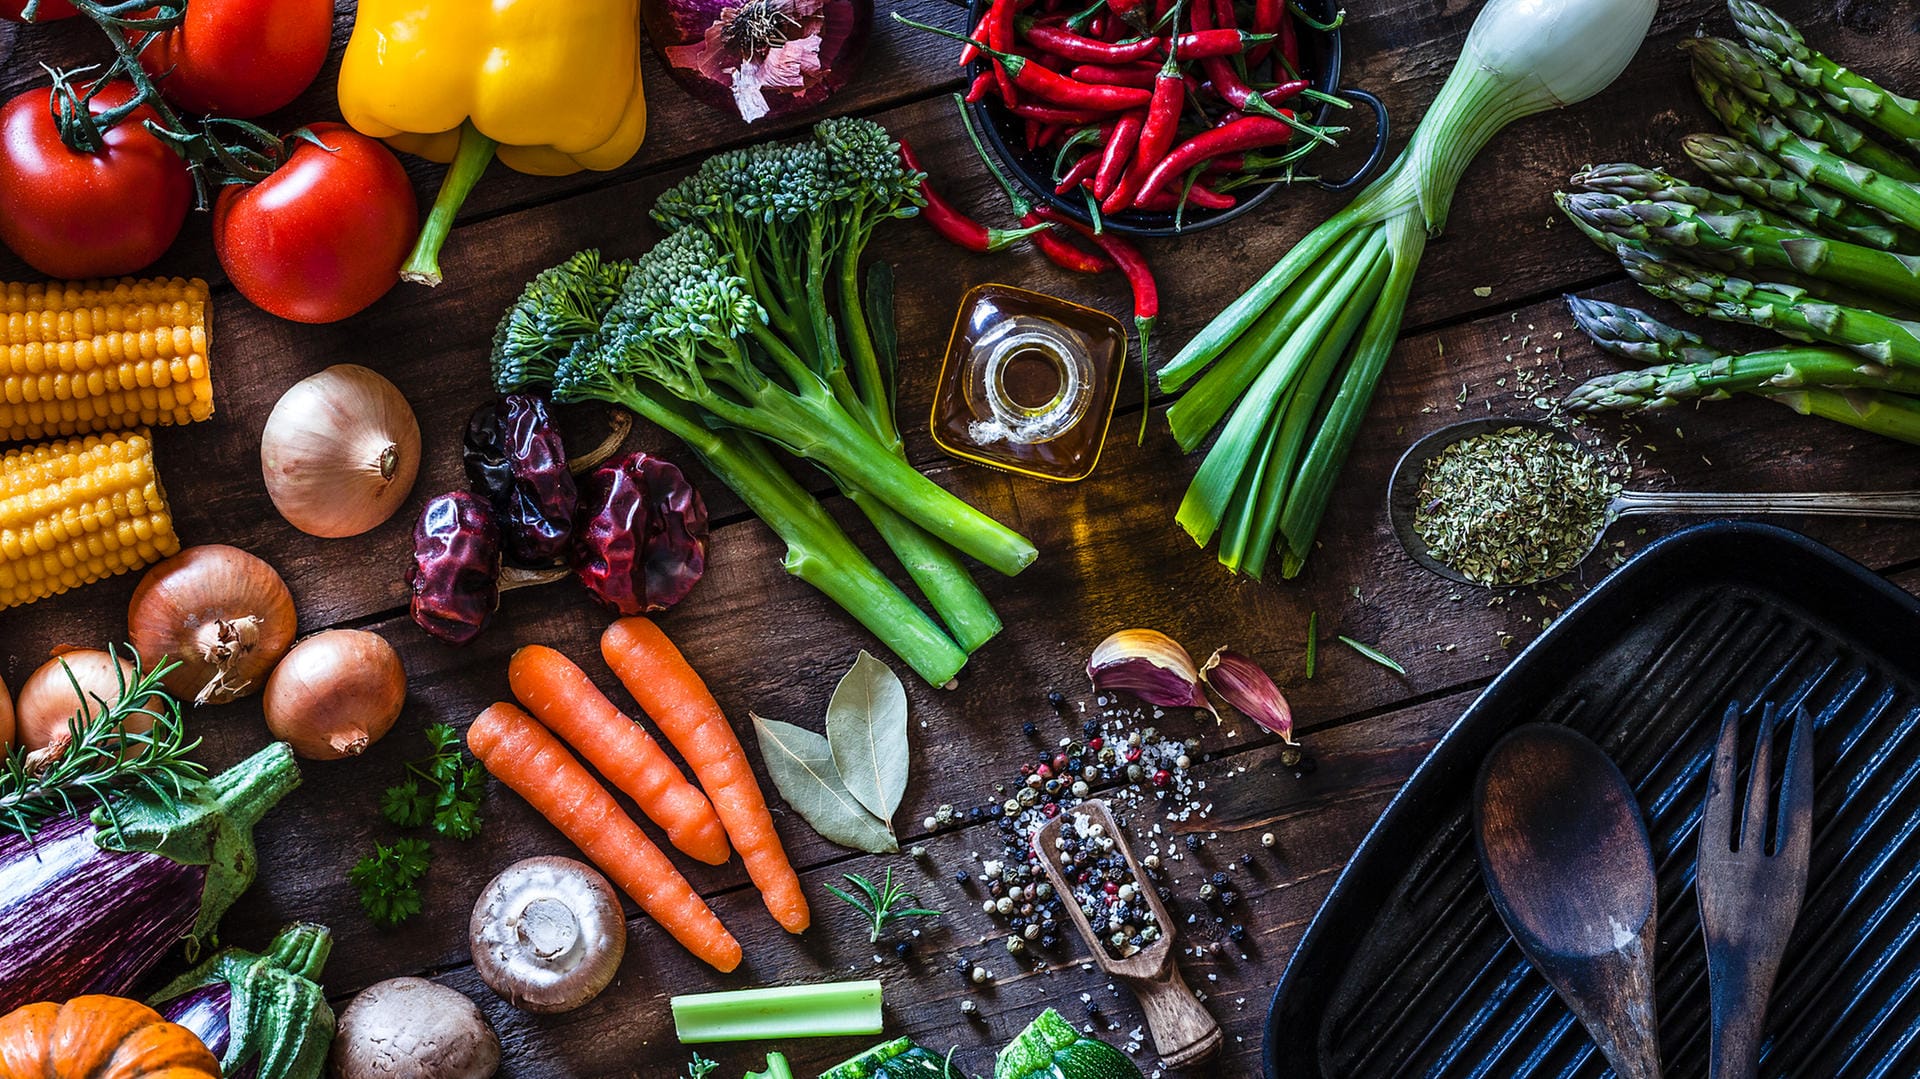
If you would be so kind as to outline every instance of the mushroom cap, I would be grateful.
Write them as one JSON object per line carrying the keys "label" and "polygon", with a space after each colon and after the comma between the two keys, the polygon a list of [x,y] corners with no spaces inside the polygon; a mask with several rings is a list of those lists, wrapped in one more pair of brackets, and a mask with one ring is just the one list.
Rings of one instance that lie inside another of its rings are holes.
{"label": "mushroom cap", "polygon": [[476,1005],[462,993],[437,983],[414,977],[399,977],[376,983],[359,993],[340,1016],[331,1054],[331,1071],[335,1079],[487,1079],[498,1071],[501,1057],[499,1040]]}
{"label": "mushroom cap", "polygon": [[581,861],[556,855],[524,859],[503,869],[479,894],[470,921],[470,940],[475,968],[488,986],[515,1007],[538,1013],[564,1012],[582,1006],[599,994],[611,981],[625,952],[626,928],[617,893],[602,875]]}

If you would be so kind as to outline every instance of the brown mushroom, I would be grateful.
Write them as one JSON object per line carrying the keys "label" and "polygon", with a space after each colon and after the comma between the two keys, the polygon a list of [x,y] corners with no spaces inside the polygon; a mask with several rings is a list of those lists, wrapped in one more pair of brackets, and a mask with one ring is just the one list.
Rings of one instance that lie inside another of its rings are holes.
{"label": "brown mushroom", "polygon": [[603,876],[589,866],[567,857],[546,856],[525,859],[507,867],[482,890],[470,919],[470,941],[475,967],[485,983],[513,1006],[537,1013],[554,1013],[576,1009],[594,998],[610,983],[625,951],[626,927],[616,892]]}
{"label": "brown mushroom", "polygon": [[500,1041],[470,998],[446,986],[415,977],[399,977],[376,983],[359,993],[340,1016],[331,1052],[331,1071],[335,1079],[487,1079],[499,1071]]}

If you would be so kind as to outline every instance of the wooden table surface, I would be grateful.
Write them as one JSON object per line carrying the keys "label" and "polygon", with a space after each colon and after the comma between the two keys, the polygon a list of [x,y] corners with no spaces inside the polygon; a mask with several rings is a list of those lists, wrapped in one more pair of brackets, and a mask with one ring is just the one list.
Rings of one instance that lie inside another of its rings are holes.
{"label": "wooden table surface", "polygon": [[[909,683],[914,772],[900,816],[904,841],[928,846],[927,863],[849,854],[776,805],[779,826],[815,904],[814,929],[797,939],[774,926],[738,866],[682,866],[746,947],[742,969],[719,977],[636,914],[618,982],[587,1008],[552,1018],[516,1013],[483,986],[469,964],[465,924],[479,885],[512,859],[573,849],[510,791],[490,790],[484,835],[466,844],[437,840],[424,915],[389,933],[367,923],[345,874],[374,841],[391,839],[376,802],[436,720],[461,726],[506,691],[505,660],[523,642],[556,645],[616,690],[596,651],[605,617],[571,586],[509,593],[492,630],[467,649],[433,643],[408,621],[401,578],[412,520],[426,497],[461,484],[459,433],[467,413],[488,396],[485,357],[494,322],[531,275],[585,245],[636,255],[658,238],[645,213],[655,195],[713,150],[797,131],[808,117],[750,129],[694,104],[647,61],[652,130],[638,158],[618,172],[539,180],[494,168],[469,202],[444,256],[448,282],[435,291],[402,285],[364,314],[332,326],[298,326],[258,312],[221,280],[201,215],[156,270],[215,281],[217,416],[207,424],[156,431],[157,454],[183,543],[233,542],[272,561],[294,590],[303,632],[345,625],[381,632],[403,655],[410,698],[397,730],[357,761],[305,764],[303,785],[259,827],[260,878],[224,921],[224,940],[257,948],[290,919],[324,921],[336,934],[325,985],[338,1002],[383,977],[422,973],[474,996],[503,1037],[506,1075],[676,1075],[687,1054],[672,1038],[669,994],[871,975],[885,982],[890,1034],[909,1034],[983,1073],[997,1047],[1047,1003],[1082,1021],[1091,998],[1123,1041],[1141,1017],[1072,940],[1043,962],[1014,961],[974,893],[951,879],[999,844],[986,823],[923,837],[919,822],[939,805],[977,806],[1034,750],[1020,725],[1031,720],[1049,745],[1094,707],[1081,666],[1092,644],[1120,627],[1159,627],[1201,654],[1227,644],[1256,657],[1282,681],[1318,771],[1298,779],[1251,722],[1169,715],[1161,727],[1203,741],[1214,813],[1179,826],[1207,839],[1175,874],[1176,909],[1196,914],[1195,876],[1246,855],[1243,945],[1180,958],[1227,1033],[1215,1075],[1257,1075],[1266,1002],[1295,941],[1370,824],[1434,739],[1553,616],[1602,574],[1494,601],[1416,568],[1387,532],[1382,495],[1392,461],[1418,435],[1462,417],[1537,414],[1535,402],[1608,365],[1577,333],[1559,297],[1570,290],[1630,302],[1643,297],[1553,210],[1548,194],[1579,164],[1624,159],[1674,166],[1680,136],[1711,124],[1692,96],[1674,42],[1700,28],[1728,31],[1717,0],[1668,0],[1636,62],[1611,90],[1571,110],[1521,123],[1498,138],[1464,178],[1446,234],[1429,247],[1399,345],[1302,578],[1264,583],[1233,579],[1172,523],[1192,468],[1159,424],[1143,450],[1117,433],[1094,478],[1060,487],[955,463],[932,448],[922,421],[959,294],[980,281],[1011,281],[1125,312],[1119,279],[1069,279],[1030,250],[976,257],[947,246],[917,221],[884,229],[874,252],[897,266],[904,422],[916,464],[1037,543],[1041,559],[1017,579],[981,576],[1008,629],[976,655],[952,692]],[[823,598],[781,572],[777,542],[721,485],[703,483],[715,523],[707,578],[665,622],[745,734],[747,710],[817,726],[834,681],[871,638]],[[272,511],[259,478],[257,440],[271,404],[294,380],[341,361],[385,372],[417,408],[426,452],[418,487],[398,516],[367,536],[330,542],[299,534]],[[1645,485],[1762,490],[1916,487],[1920,452],[1744,399],[1598,430],[1631,450]],[[948,95],[960,83],[949,46],[880,18],[864,72],[831,106],[872,117],[917,145],[936,179],[958,202],[985,212],[999,207],[967,150]],[[1341,200],[1305,189],[1284,193],[1231,227],[1149,246],[1164,298],[1155,351],[1164,359]],[[1375,91],[1391,108],[1397,149],[1446,74],[1479,4],[1464,0],[1353,0],[1347,33],[1347,83]],[[1896,86],[1920,87],[1920,11],[1900,0],[1781,3],[1825,50]],[[121,639],[132,575],[0,616],[8,682],[15,685],[57,645]],[[824,885],[848,870],[876,876],[890,863],[947,915],[923,936],[911,961],[881,961]],[[1920,532],[1908,524],[1805,519],[1786,522],[1920,591]],[[18,33],[0,82],[7,95],[43,79],[38,61],[94,55],[90,28],[66,25]],[[256,699],[191,717],[209,765],[232,763],[266,741]],[[818,1071],[871,1038],[782,1045],[798,1068]],[[333,62],[287,121],[333,117]],[[1341,634],[1376,644],[1408,669],[1398,677],[1335,642]],[[956,28],[961,20],[943,0],[877,4]],[[1627,552],[1682,522],[1655,520],[1615,532]],[[720,1047],[721,1076],[737,1075],[769,1046]],[[1309,613],[1319,613],[1319,671],[1302,679]],[[983,992],[953,973],[962,956],[996,972]],[[651,429],[634,441],[684,463],[688,455]],[[579,444],[598,437],[599,415],[568,413]],[[424,198],[440,169],[409,161]],[[1070,699],[1070,724],[1048,707],[1049,690]],[[340,0],[335,36],[344,43],[353,4]],[[1138,385],[1129,380],[1120,407],[1137,418]],[[1204,918],[1191,945],[1221,934]]]}

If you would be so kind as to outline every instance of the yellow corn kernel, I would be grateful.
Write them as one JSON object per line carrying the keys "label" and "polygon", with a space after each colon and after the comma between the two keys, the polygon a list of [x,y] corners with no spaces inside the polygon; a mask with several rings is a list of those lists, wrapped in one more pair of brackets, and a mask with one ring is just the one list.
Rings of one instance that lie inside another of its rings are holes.
{"label": "yellow corn kernel", "polygon": [[0,441],[27,440],[145,426],[184,424],[209,418],[214,412],[209,356],[211,305],[207,283],[201,279],[124,279],[115,281],[0,284]]}
{"label": "yellow corn kernel", "polygon": [[177,553],[179,544],[154,464],[149,431],[143,427],[128,432],[112,432],[17,447],[0,456],[0,609],[28,603],[122,572],[140,568]]}

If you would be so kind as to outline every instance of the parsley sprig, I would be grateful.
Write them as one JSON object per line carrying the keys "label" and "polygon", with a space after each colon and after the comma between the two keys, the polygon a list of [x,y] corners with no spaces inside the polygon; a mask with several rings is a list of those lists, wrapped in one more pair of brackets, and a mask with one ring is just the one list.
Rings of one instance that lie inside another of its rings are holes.
{"label": "parsley sprig", "polygon": [[441,835],[463,840],[475,837],[480,829],[479,806],[484,793],[486,773],[480,762],[467,759],[462,749],[460,734],[445,723],[428,726],[426,733],[434,753],[407,765],[408,777],[385,791],[382,801],[382,814],[399,828],[418,828],[430,825]]}
{"label": "parsley sprig", "polygon": [[[425,731],[433,752],[407,765],[404,781],[386,789],[381,802],[381,815],[397,827],[410,829],[430,827],[438,834],[463,841],[478,835],[481,827],[480,806],[484,795],[486,774],[482,765],[464,755],[460,734],[445,723],[430,726]],[[390,844],[378,844],[349,871],[349,879],[357,889],[362,907],[377,926],[389,929],[422,912],[420,884],[432,861],[432,851],[426,839],[404,838]]]}
{"label": "parsley sprig", "polygon": [[856,896],[831,884],[824,885],[832,893],[861,912],[870,926],[869,943],[877,943],[887,925],[897,919],[907,917],[938,917],[942,912],[917,906],[919,899],[902,884],[896,885],[890,866],[879,885],[858,874],[848,873],[842,875],[860,894]]}

